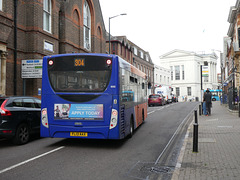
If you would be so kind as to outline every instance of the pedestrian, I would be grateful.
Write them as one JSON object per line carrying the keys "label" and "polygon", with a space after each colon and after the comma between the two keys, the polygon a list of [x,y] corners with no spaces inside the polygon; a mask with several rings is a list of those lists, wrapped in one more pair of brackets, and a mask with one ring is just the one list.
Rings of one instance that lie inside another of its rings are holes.
{"label": "pedestrian", "polygon": [[204,95],[204,99],[206,103],[207,115],[211,115],[211,110],[212,100],[211,102],[212,96],[209,90],[207,89],[205,94]]}
{"label": "pedestrian", "polygon": [[206,102],[204,98],[206,93],[206,91],[203,96],[203,114],[206,115],[207,115],[206,106]]}

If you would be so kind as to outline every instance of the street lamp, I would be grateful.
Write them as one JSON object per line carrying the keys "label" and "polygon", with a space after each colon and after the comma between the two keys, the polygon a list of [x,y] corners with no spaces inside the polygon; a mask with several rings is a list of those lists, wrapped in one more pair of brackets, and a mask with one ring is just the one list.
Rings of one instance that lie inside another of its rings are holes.
{"label": "street lamp", "polygon": [[110,20],[116,17],[126,15],[128,14],[124,13],[122,14],[117,15],[110,17],[109,18],[109,53],[110,55],[110,50],[111,50],[110,46],[111,42],[110,44],[111,39],[110,30]]}

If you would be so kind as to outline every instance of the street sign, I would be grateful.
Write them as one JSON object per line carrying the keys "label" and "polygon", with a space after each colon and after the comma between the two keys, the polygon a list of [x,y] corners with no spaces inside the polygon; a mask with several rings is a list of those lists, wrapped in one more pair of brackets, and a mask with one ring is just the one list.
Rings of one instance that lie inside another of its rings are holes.
{"label": "street sign", "polygon": [[31,60],[22,60],[22,78],[42,78],[42,60],[40,59],[35,59]]}
{"label": "street sign", "polygon": [[209,75],[209,71],[208,66],[202,66],[202,77],[208,77]]}

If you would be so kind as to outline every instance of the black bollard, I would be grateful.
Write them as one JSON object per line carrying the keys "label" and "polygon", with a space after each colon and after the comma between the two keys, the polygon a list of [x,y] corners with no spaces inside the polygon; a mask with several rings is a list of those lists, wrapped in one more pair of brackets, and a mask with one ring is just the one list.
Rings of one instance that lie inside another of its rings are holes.
{"label": "black bollard", "polygon": [[194,111],[195,117],[195,122],[197,125],[198,121],[197,110]]}
{"label": "black bollard", "polygon": [[240,102],[239,102],[238,106],[239,114],[238,112],[240,118]]}
{"label": "black bollard", "polygon": [[193,133],[193,152],[198,152],[198,123],[197,114],[197,110],[195,110],[195,123],[192,125],[194,126]]}
{"label": "black bollard", "polygon": [[201,117],[202,113],[202,107],[200,103],[199,105],[199,114]]}

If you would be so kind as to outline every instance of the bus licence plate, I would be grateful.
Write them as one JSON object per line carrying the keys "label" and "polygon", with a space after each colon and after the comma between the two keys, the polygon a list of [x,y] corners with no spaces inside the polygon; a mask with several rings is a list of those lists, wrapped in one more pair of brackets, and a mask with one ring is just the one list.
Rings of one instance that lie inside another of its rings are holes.
{"label": "bus licence plate", "polygon": [[84,137],[87,137],[88,135],[88,133],[86,132],[70,132],[70,136]]}

